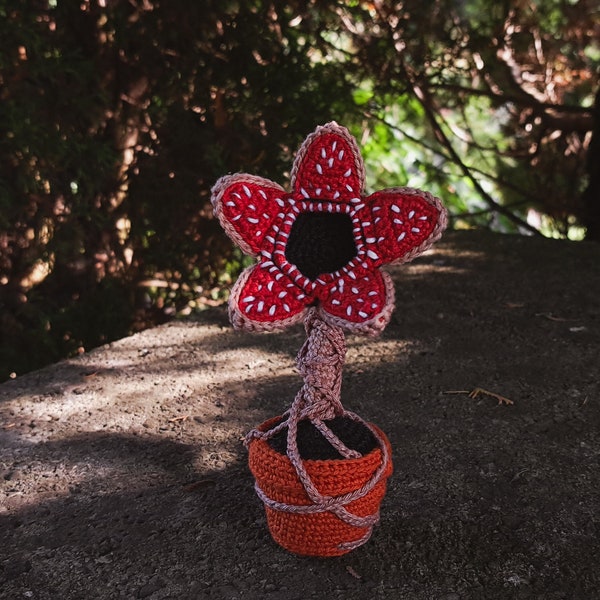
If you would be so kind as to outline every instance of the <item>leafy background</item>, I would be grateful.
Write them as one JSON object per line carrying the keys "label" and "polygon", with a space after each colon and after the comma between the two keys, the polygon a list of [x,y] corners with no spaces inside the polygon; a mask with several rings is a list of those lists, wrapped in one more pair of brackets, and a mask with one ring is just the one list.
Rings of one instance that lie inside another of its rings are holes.
{"label": "leafy background", "polygon": [[595,0],[515,0],[491,3],[484,0],[329,1],[127,0],[0,0],[0,381],[174,317],[221,301],[246,259],[230,245],[211,215],[210,186],[226,172],[247,171],[285,183],[296,147],[316,125],[334,119],[348,126],[358,139],[366,161],[368,191],[397,184],[426,188],[445,200],[455,228],[486,227],[495,231],[600,241],[600,149],[598,85],[600,62],[600,13]]}

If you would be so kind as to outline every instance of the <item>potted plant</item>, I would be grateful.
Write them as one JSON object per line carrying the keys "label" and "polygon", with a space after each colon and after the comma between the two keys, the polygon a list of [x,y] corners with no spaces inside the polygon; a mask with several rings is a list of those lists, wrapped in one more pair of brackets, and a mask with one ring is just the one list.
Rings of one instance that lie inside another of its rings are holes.
{"label": "potted plant", "polygon": [[257,258],[257,262],[243,271],[230,293],[229,316],[234,327],[249,331],[275,331],[303,321],[308,336],[296,359],[304,384],[286,413],[265,422],[248,434],[249,465],[256,481],[256,491],[265,506],[269,528],[275,541],[292,552],[305,555],[339,556],[365,543],[379,519],[379,507],[392,469],[390,444],[382,430],[343,408],[341,400],[342,371],[346,351],[344,330],[359,334],[375,335],[385,329],[394,307],[394,289],[390,276],[379,268],[385,264],[409,261],[429,248],[441,235],[446,223],[446,211],[439,200],[426,192],[403,186],[364,195],[364,165],[356,142],[347,129],[333,122],[319,127],[301,145],[291,170],[291,192],[268,179],[241,173],[221,177],[212,189],[212,202],[216,216],[229,236],[243,251]]}

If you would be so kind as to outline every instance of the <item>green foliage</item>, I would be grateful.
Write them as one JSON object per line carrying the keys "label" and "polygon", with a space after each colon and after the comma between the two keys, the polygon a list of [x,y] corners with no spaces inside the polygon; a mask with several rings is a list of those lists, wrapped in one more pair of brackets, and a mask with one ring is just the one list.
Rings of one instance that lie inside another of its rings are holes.
{"label": "green foliage", "polygon": [[230,243],[213,218],[209,200],[211,185],[223,174],[242,170],[285,182],[297,144],[318,124],[334,119],[349,126],[363,145],[370,189],[403,185],[427,188],[448,203],[456,226],[485,225],[502,231],[534,229],[524,221],[532,208],[542,214],[547,233],[569,235],[588,215],[577,196],[586,184],[584,158],[589,143],[590,111],[600,53],[592,37],[595,13],[589,0],[490,4],[480,0],[406,0],[402,2],[250,0],[70,2],[66,0],[0,0],[0,103],[0,380],[163,320],[200,302],[219,300],[247,261]]}

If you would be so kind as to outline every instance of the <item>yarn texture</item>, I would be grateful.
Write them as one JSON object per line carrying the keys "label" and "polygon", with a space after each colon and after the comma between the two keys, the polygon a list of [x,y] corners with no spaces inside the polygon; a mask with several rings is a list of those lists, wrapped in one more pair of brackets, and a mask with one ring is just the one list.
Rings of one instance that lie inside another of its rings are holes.
{"label": "yarn texture", "polygon": [[386,264],[410,261],[431,246],[441,235],[447,221],[446,212],[441,202],[427,192],[407,187],[396,187],[364,195],[365,174],[363,161],[356,142],[346,128],[332,122],[318,128],[304,141],[297,154],[291,172],[291,192],[287,192],[278,184],[266,179],[243,173],[224,176],[213,186],[211,198],[215,213],[229,236],[245,252],[257,258],[257,263],[247,268],[232,289],[229,307],[233,327],[253,331],[274,331],[302,321],[311,306],[317,306],[323,319],[352,332],[371,334],[380,333],[389,321],[394,305],[394,290],[390,277],[379,268]]}
{"label": "yarn texture", "polygon": [[[304,321],[308,338],[298,354],[297,365],[305,380],[289,411],[284,415],[267,421],[247,435],[246,441],[249,451],[249,465],[256,481],[255,490],[265,506],[268,526],[275,541],[292,552],[303,555],[334,556],[344,554],[364,544],[371,536],[373,528],[379,521],[379,507],[385,493],[387,479],[392,473],[391,448],[385,434],[379,429],[343,407],[340,400],[342,371],[346,348],[343,330],[324,321],[313,307]],[[304,460],[299,449],[299,426],[309,421],[341,458],[331,460]],[[355,422],[360,444],[367,433],[377,445],[363,456],[348,439],[343,442],[327,423],[337,419]],[[268,442],[285,431],[287,439],[286,453],[277,452]]]}
{"label": "yarn texture", "polygon": [[234,327],[249,331],[275,331],[303,321],[308,336],[297,357],[297,368],[304,381],[289,410],[250,431],[245,440],[257,495],[262,500],[273,540],[296,554],[326,557],[342,555],[366,543],[379,519],[379,510],[392,469],[391,447],[383,431],[342,406],[341,398],[342,374],[346,351],[344,331],[373,335],[381,332],[389,321],[395,303],[392,279],[380,266],[413,260],[440,237],[448,219],[441,201],[425,191],[399,186],[368,195],[364,194],[365,167],[356,142],[347,129],[333,122],[319,127],[302,143],[291,169],[291,192],[270,180],[243,173],[224,176],[213,186],[211,198],[215,213],[229,237],[258,262],[244,270],[231,290],[228,313]]}

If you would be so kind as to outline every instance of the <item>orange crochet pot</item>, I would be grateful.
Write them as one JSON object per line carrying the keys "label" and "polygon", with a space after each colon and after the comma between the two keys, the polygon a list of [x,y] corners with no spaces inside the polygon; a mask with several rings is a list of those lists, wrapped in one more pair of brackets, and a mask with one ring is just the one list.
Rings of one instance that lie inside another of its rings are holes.
{"label": "orange crochet pot", "polygon": [[[265,505],[268,526],[273,539],[284,548],[299,555],[327,557],[342,555],[359,546],[370,538],[372,525],[360,526],[348,523],[330,510],[316,507],[315,512],[293,512],[288,507],[302,507],[310,511],[312,503],[289,457],[276,451],[263,439],[253,439],[248,443],[250,469],[256,480],[257,487],[269,500]],[[304,468],[320,494],[330,497],[342,497],[361,489],[374,477],[383,464],[384,454],[379,446],[360,458],[303,461]],[[358,517],[373,517],[377,521],[381,502],[385,494],[387,480],[392,473],[391,452],[389,441],[382,431],[372,424],[370,426],[382,441],[387,451],[387,462],[377,483],[365,494],[343,505],[347,512]],[[261,432],[267,431],[280,421],[280,416],[267,421],[257,428]]]}

